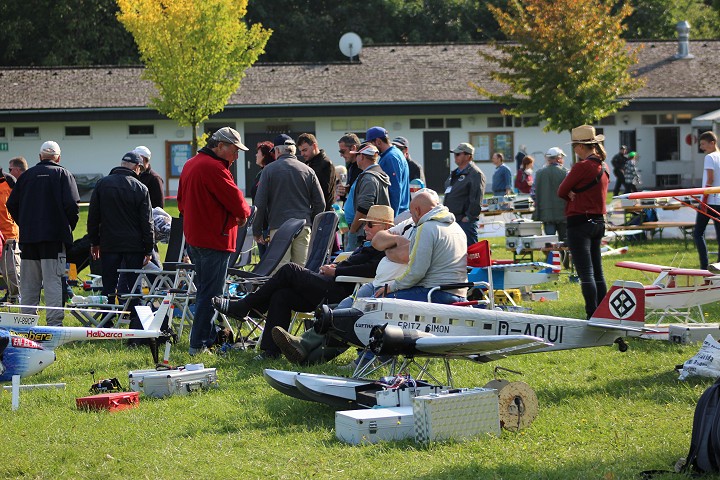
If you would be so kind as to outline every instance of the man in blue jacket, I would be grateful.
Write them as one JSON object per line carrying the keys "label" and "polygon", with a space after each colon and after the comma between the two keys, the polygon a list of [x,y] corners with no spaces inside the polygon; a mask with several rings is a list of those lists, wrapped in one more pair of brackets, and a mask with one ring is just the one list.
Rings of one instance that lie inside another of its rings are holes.
{"label": "man in blue jacket", "polygon": [[[59,164],[61,157],[60,145],[53,141],[47,141],[42,144],[39,156],[40,162],[21,175],[7,201],[8,210],[20,228],[19,242],[21,251],[20,295],[22,304],[35,306],[39,304],[41,289],[44,289],[45,304],[50,307],[63,307],[63,289],[62,280],[65,270],[67,249],[71,247],[73,240],[72,233],[79,219],[79,196],[75,179],[71,173]],[[48,325],[61,326],[64,318],[63,310],[53,309],[47,311],[46,320]],[[23,313],[35,314],[38,310],[34,308],[24,308]]]}
{"label": "man in blue jacket", "polygon": [[379,164],[382,169],[390,178],[391,183],[389,189],[390,204],[396,216],[408,210],[410,202],[409,181],[409,171],[407,162],[404,155],[395,145],[391,144],[387,130],[382,127],[375,126],[366,131],[365,141],[376,147],[380,152]]}

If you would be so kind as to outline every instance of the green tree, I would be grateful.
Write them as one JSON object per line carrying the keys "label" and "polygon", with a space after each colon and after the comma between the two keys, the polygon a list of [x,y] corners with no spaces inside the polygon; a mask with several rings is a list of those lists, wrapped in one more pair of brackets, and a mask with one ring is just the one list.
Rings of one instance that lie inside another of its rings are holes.
{"label": "green tree", "polygon": [[711,39],[720,37],[720,12],[701,0],[631,0],[630,4],[633,6],[633,12],[626,20],[627,30],[624,36],[629,39],[671,39],[676,38],[676,26],[678,22],[685,20],[691,24],[691,39]]}
{"label": "green tree", "polygon": [[263,52],[272,31],[265,29],[259,23],[249,26],[242,20],[246,13],[247,0],[169,0],[165,3],[154,0],[117,0],[120,8],[119,20],[132,34],[138,46],[142,60],[146,67],[142,76],[153,81],[159,94],[151,99],[150,106],[184,126],[191,126],[193,131],[193,152],[198,150],[198,126],[211,115],[223,110],[230,96],[237,91],[246,69],[252,65]]}
{"label": "green tree", "polygon": [[498,66],[489,74],[492,78],[508,86],[506,93],[497,94],[473,84],[479,94],[508,106],[504,113],[511,115],[538,114],[541,120],[547,121],[546,131],[567,131],[580,124],[592,123],[615,112],[628,102],[620,99],[642,85],[642,81],[632,76],[629,70],[637,61],[637,51],[630,51],[621,36],[624,27],[622,21],[630,15],[632,8],[626,4],[616,12],[612,12],[613,0],[520,0],[509,5],[507,10],[490,7],[502,31],[512,43],[495,43],[497,53],[480,54]]}

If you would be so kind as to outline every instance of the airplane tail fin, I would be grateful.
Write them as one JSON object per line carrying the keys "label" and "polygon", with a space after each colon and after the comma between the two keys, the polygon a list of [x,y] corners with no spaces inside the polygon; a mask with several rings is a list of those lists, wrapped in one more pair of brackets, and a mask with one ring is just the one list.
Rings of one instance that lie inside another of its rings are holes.
{"label": "airplane tail fin", "polygon": [[145,331],[160,332],[163,323],[167,315],[172,303],[172,294],[168,293],[163,299],[161,304],[157,311],[153,312],[149,306],[136,306],[135,308],[141,322]]}
{"label": "airplane tail fin", "polygon": [[589,320],[589,325],[634,331],[642,331],[645,324],[645,291],[642,284],[638,282],[616,280]]}
{"label": "airplane tail fin", "polygon": [[540,271],[542,273],[560,273],[562,269],[562,264],[560,252],[556,250],[551,250],[553,251],[548,252],[546,263],[553,265]]}

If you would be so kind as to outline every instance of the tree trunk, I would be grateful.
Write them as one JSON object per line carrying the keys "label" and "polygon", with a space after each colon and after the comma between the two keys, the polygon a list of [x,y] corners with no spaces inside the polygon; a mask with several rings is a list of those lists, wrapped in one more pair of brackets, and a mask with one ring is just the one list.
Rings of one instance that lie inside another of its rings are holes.
{"label": "tree trunk", "polygon": [[196,156],[198,149],[198,124],[197,122],[193,122],[192,124],[191,122],[192,134],[192,156]]}

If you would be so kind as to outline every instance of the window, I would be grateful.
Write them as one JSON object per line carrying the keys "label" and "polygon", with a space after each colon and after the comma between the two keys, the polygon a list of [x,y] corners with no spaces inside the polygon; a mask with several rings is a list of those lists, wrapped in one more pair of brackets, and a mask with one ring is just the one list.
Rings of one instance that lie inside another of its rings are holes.
{"label": "window", "polygon": [[39,137],[39,127],[14,127],[13,132],[13,136],[17,138],[28,137]]}
{"label": "window", "polygon": [[657,123],[657,116],[654,114],[645,114],[641,116],[641,124],[646,125],[656,125]]}
{"label": "window", "polygon": [[512,163],[514,156],[514,141],[512,132],[489,132],[485,133],[470,133],[470,142],[475,148],[474,161],[490,161],[492,155],[496,152],[503,153],[506,160]]}
{"label": "window", "polygon": [[74,136],[84,136],[89,137],[91,131],[89,126],[65,126],[65,137]]}
{"label": "window", "polygon": [[332,120],[331,123],[331,129],[334,131],[343,131],[343,132],[347,131],[347,124],[348,124],[347,120],[342,120],[338,119],[336,120]]}
{"label": "window", "polygon": [[522,117],[523,125],[525,127],[535,127],[539,126],[540,122],[540,117],[538,116],[528,116],[526,117]]}
{"label": "window", "polygon": [[424,119],[410,119],[410,128],[413,129],[422,129],[426,128],[426,120]]}
{"label": "window", "polygon": [[676,123],[681,124],[690,124],[693,117],[693,115],[688,113],[681,113],[676,115]]}
{"label": "window", "polygon": [[488,117],[487,121],[488,123],[488,128],[503,128],[504,126],[504,117]]}
{"label": "window", "polygon": [[675,118],[673,114],[660,114],[659,117],[659,124],[665,124],[663,125],[674,124],[675,122]]}
{"label": "window", "polygon": [[446,124],[446,128],[462,128],[462,122],[460,118],[449,118],[445,120]]}
{"label": "window", "polygon": [[679,127],[659,127],[655,129],[655,136],[656,158],[658,162],[662,161],[675,160],[679,160]]}
{"label": "window", "polygon": [[2,138],[6,137],[6,131],[5,127],[0,127],[0,138]]}
{"label": "window", "polygon": [[610,126],[616,125],[616,116],[614,115],[610,115],[602,119],[599,121],[599,125]]}
{"label": "window", "polygon": [[129,135],[154,135],[154,125],[129,125]]}
{"label": "window", "polygon": [[444,128],[444,121],[441,117],[440,119],[428,119],[428,128]]}

